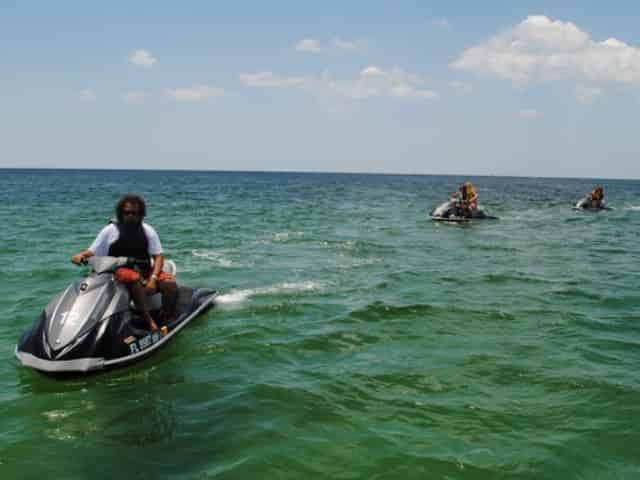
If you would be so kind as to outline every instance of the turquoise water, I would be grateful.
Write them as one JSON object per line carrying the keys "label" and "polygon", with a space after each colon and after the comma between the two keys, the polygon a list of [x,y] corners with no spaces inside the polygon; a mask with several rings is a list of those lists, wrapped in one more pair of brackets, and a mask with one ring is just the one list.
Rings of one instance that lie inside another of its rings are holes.
{"label": "turquoise water", "polygon": [[[0,170],[0,358],[0,479],[82,478],[185,479],[232,478],[402,478],[482,479],[493,478],[638,478],[640,474],[640,301],[637,240],[640,227],[640,181],[602,181],[614,211],[596,214],[576,213],[570,208],[597,180],[473,177],[483,205],[501,220],[460,226],[432,223],[425,215],[464,179],[460,177],[309,174]],[[149,203],[148,221],[158,230],[168,257],[176,261],[180,283],[213,287],[222,293],[218,307],[192,323],[167,348],[135,366],[81,378],[58,380],[21,367],[12,355],[16,341],[54,294],[83,272],[69,262],[70,255],[87,247],[112,213],[113,204],[124,191],[140,192]]]}

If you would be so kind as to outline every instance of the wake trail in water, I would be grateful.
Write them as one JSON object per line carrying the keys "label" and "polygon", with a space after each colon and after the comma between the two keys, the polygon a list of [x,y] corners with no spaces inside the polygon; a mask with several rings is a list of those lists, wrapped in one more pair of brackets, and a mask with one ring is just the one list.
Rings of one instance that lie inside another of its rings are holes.
{"label": "wake trail in water", "polygon": [[256,296],[271,295],[296,293],[301,292],[318,291],[322,289],[321,283],[310,281],[303,282],[286,282],[270,286],[247,289],[236,290],[216,297],[216,304],[222,307],[237,308],[251,298]]}
{"label": "wake trail in water", "polygon": [[208,261],[220,267],[229,268],[236,265],[232,260],[225,258],[221,252],[202,250],[193,250],[192,255],[197,258]]}

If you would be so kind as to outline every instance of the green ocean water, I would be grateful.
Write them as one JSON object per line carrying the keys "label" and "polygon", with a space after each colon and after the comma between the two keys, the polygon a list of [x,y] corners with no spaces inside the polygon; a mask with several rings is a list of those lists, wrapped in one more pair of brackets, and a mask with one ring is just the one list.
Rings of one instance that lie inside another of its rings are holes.
{"label": "green ocean water", "polygon": [[[640,279],[637,242],[640,225],[640,181],[474,177],[482,205],[501,220],[460,226],[431,223],[427,216],[465,177],[193,172],[0,170],[0,479],[157,479],[263,478],[618,479],[640,478]],[[148,201],[148,220],[159,232],[166,254],[178,264],[178,281],[187,285],[213,287],[222,292],[217,307],[188,326],[168,347],[132,367],[77,378],[55,379],[21,367],[13,355],[16,342],[52,296],[84,272],[69,262],[70,255],[87,247],[110,216],[119,194],[132,190]],[[612,211],[595,214],[575,213],[571,206],[597,183],[604,185]]]}

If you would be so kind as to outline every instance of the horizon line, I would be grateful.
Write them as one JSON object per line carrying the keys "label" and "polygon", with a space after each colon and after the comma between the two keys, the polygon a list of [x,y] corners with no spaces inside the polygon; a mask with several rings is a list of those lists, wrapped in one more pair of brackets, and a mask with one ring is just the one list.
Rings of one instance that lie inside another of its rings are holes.
{"label": "horizon line", "polygon": [[77,167],[4,167],[0,166],[0,171],[7,170],[52,171],[90,171],[113,172],[171,172],[194,173],[242,173],[265,174],[291,174],[346,175],[397,176],[420,176],[479,177],[550,179],[593,180],[619,180],[636,181],[640,179],[631,177],[624,178],[620,177],[575,177],[532,175],[519,175],[485,174],[471,173],[467,174],[455,173],[423,173],[411,172],[413,173],[385,172],[343,171],[289,170],[243,170],[221,169],[186,169],[164,168],[108,168],[86,167],[81,168]]}

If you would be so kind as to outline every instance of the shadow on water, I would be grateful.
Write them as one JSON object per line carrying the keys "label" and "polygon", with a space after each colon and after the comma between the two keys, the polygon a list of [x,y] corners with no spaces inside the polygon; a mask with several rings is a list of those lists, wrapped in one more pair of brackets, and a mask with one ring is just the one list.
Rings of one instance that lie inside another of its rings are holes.
{"label": "shadow on water", "polygon": [[[160,352],[151,358],[127,368],[93,374],[89,376],[66,376],[53,378],[16,365],[18,386],[21,399],[8,407],[2,446],[0,450],[0,472],[3,478],[40,478],[44,475],[68,479],[103,478],[108,479],[121,477],[139,479],[165,478],[202,468],[213,461],[223,441],[223,430],[219,427],[225,423],[225,406],[212,401],[220,395],[215,384],[193,384],[179,368],[180,361],[172,362],[165,352]],[[34,461],[32,450],[34,439],[46,446]],[[192,438],[198,438],[201,442],[193,443]]]}

